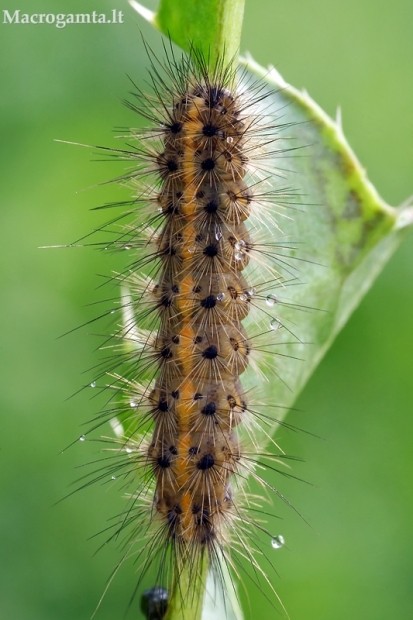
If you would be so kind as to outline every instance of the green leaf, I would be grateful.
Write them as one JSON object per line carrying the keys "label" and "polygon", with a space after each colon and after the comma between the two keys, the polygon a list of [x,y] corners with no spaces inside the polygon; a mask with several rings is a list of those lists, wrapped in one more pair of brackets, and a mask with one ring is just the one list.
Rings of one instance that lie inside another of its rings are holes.
{"label": "green leaf", "polygon": [[[282,354],[292,356],[276,363],[281,380],[274,386],[267,383],[265,399],[287,407],[276,417],[280,418],[294,402],[307,381],[330,346],[381,270],[413,225],[413,209],[408,200],[400,209],[393,209],[383,201],[367,178],[366,174],[344,137],[340,120],[334,121],[304,92],[299,91],[286,83],[274,68],[263,69],[249,57],[241,62],[263,79],[272,92],[265,102],[278,111],[280,123],[289,125],[288,130],[282,131],[278,149],[298,148],[288,158],[279,160],[288,170],[288,185],[299,188],[303,204],[302,212],[292,215],[285,225],[281,223],[283,231],[291,240],[300,242],[299,249],[288,253],[301,262],[296,263],[299,282],[291,291],[279,292],[280,301],[286,298],[286,304],[319,310],[301,311],[288,305],[277,306],[283,324],[300,339],[283,345]],[[256,383],[256,378],[249,375],[250,384]],[[263,319],[262,330],[269,329],[264,323]]]}

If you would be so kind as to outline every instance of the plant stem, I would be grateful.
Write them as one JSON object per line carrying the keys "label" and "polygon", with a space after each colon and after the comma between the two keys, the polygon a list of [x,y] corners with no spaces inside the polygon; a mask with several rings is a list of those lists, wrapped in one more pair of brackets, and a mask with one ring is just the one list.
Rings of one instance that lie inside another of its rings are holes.
{"label": "plant stem", "polygon": [[237,59],[239,51],[245,0],[161,0],[158,11],[153,13],[133,0],[128,0],[134,9],[145,19],[151,23],[183,49],[188,52],[194,49],[202,53],[203,57],[209,61],[209,65],[213,68],[218,60],[225,66]]}
{"label": "plant stem", "polygon": [[203,607],[203,603],[209,564],[207,554],[204,554],[200,563],[200,573],[195,575],[188,564],[183,564],[175,576],[175,581],[172,594],[164,620],[201,620]]}

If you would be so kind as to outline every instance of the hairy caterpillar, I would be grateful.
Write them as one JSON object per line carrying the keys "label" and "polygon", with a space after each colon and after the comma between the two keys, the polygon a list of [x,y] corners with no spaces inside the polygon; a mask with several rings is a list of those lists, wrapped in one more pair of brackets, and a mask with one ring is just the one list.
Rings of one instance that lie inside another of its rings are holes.
{"label": "hairy caterpillar", "polygon": [[[213,66],[196,50],[179,60],[171,50],[164,64],[151,58],[153,95],[135,91],[137,102],[126,105],[152,123],[149,128],[127,132],[128,148],[108,149],[116,158],[132,162],[131,167],[116,180],[133,188],[133,198],[123,205],[127,210],[100,229],[114,238],[101,244],[104,250],[128,250],[134,259],[125,272],[114,277],[122,283],[122,297],[117,309],[123,319],[102,347],[109,351],[90,385],[100,387],[107,396],[107,405],[93,423],[90,432],[109,420],[118,439],[103,439],[111,445],[104,464],[90,475],[96,480],[120,480],[128,496],[127,506],[111,529],[110,540],[123,536],[124,554],[118,568],[133,555],[139,571],[137,589],[150,565],[157,564],[156,587],[163,585],[185,599],[193,597],[209,567],[218,579],[222,579],[222,563],[238,575],[246,574],[256,583],[262,578],[272,587],[258,560],[260,542],[256,532],[264,533],[275,549],[283,544],[283,537],[273,538],[266,529],[261,498],[249,493],[245,481],[250,474],[260,485],[264,494],[272,492],[288,504],[284,496],[260,474],[266,468],[288,475],[283,466],[288,458],[280,449],[265,451],[256,435],[275,425],[274,404],[254,402],[254,389],[264,376],[281,380],[274,359],[284,331],[289,339],[297,337],[278,313],[286,287],[297,280],[291,254],[295,246],[284,236],[277,215],[296,202],[295,193],[285,185],[284,174],[274,162],[284,152],[279,143],[283,127],[268,102],[269,91],[261,83],[220,60]],[[180,574],[190,569],[191,584],[184,583]],[[239,377],[249,368],[248,390]],[[250,572],[239,561],[248,560]]]}

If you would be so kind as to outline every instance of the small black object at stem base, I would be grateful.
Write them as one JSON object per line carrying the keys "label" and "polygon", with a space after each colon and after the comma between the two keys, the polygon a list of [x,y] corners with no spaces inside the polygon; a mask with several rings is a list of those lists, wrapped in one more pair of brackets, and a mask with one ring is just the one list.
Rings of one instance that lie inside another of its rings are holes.
{"label": "small black object at stem base", "polygon": [[141,602],[141,609],[145,615],[147,620],[163,620],[167,610],[168,600],[168,592],[166,589],[159,587],[155,587],[145,591],[142,595]]}

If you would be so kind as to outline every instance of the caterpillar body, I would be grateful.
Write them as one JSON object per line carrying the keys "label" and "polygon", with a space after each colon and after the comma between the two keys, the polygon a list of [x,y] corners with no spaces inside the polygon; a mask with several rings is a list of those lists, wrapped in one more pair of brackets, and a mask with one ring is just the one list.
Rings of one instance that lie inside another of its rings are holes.
{"label": "caterpillar body", "polygon": [[[106,378],[102,390],[109,395],[108,405],[93,424],[94,429],[109,419],[117,438],[103,440],[113,444],[103,467],[91,474],[97,479],[122,479],[128,491],[128,503],[109,538],[124,534],[124,559],[133,555],[139,566],[138,587],[148,567],[157,562],[156,586],[165,585],[171,590],[179,589],[182,597],[192,596],[208,565],[220,580],[222,563],[239,575],[241,558],[248,561],[255,582],[260,574],[271,585],[257,561],[258,531],[271,538],[261,517],[260,500],[248,492],[245,480],[250,474],[258,481],[264,493],[268,490],[289,502],[257,472],[267,466],[278,471],[288,457],[275,445],[277,454],[262,449],[254,431],[277,424],[272,412],[274,404],[254,405],[252,386],[280,371],[273,362],[258,365],[259,356],[276,353],[281,326],[291,339],[294,335],[273,310],[282,305],[282,291],[297,277],[288,256],[293,246],[283,235],[275,215],[295,202],[295,193],[275,181],[284,177],[274,162],[284,151],[279,145],[281,126],[267,101],[269,92],[261,82],[218,61],[212,69],[201,53],[195,52],[178,60],[171,51],[163,64],[151,56],[153,95],[133,92],[139,102],[126,104],[152,123],[151,128],[128,131],[128,149],[109,149],[115,157],[132,162],[131,168],[116,180],[133,188],[134,196],[124,213],[102,228],[116,235],[112,241],[103,243],[104,249],[131,251],[134,259],[125,272],[114,277],[123,283],[119,310],[123,319],[104,346],[112,352],[102,363],[96,382]],[[179,580],[183,570],[190,568],[191,584],[184,587]],[[244,389],[240,377],[248,368],[249,388]],[[121,233],[112,229],[121,220]]]}

